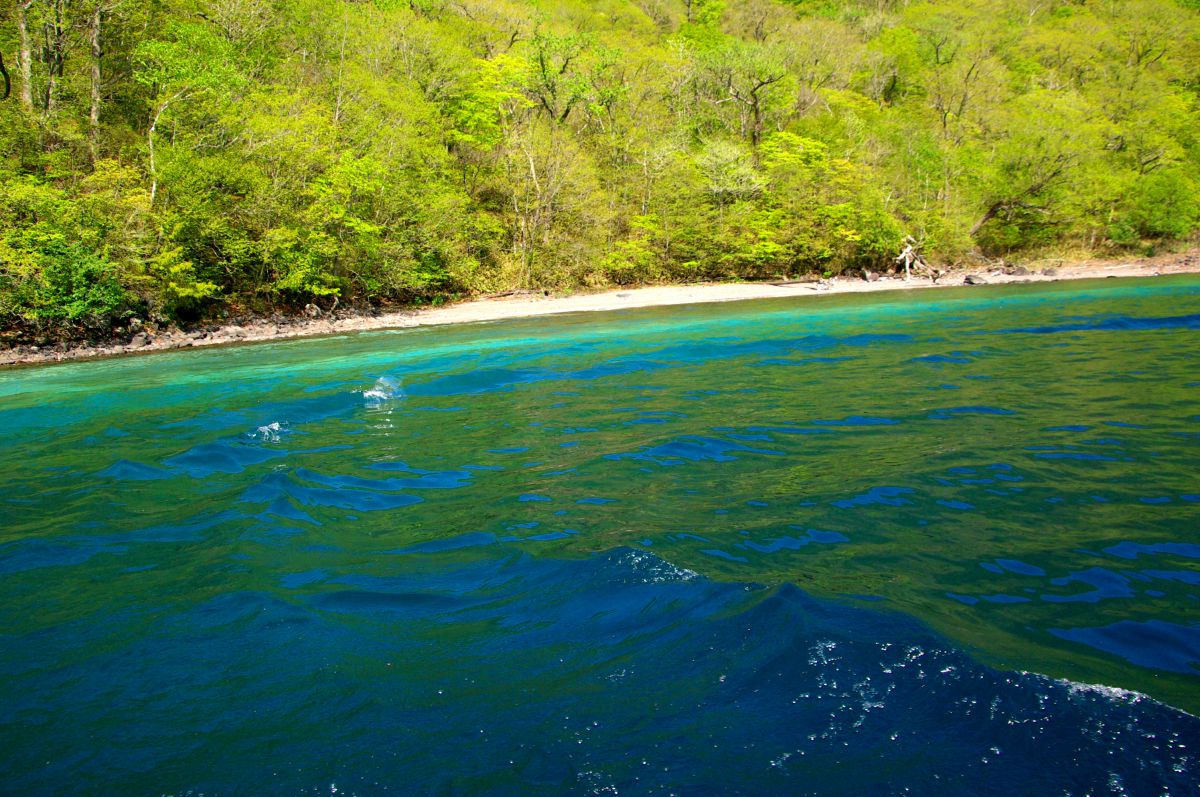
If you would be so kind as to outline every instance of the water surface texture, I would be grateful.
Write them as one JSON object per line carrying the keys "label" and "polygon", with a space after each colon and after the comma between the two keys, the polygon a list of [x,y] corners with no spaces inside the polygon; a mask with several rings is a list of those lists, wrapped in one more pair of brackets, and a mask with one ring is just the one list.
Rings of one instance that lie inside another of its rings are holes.
{"label": "water surface texture", "polygon": [[5,371],[0,387],[0,783],[12,794],[787,794],[1200,794],[1200,279],[1166,278],[698,306],[411,330]]}

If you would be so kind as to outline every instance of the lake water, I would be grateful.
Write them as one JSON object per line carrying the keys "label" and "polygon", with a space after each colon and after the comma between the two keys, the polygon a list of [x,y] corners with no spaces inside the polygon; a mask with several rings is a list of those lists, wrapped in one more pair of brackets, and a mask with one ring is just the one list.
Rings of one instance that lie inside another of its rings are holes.
{"label": "lake water", "polygon": [[25,795],[727,794],[1198,795],[1200,790],[1200,279],[1175,277],[694,306],[377,333],[0,372],[0,791]]}

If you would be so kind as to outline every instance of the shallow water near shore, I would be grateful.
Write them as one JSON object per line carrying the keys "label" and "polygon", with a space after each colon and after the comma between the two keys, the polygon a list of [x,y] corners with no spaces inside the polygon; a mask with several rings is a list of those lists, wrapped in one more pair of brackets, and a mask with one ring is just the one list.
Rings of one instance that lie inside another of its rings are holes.
{"label": "shallow water near shore", "polygon": [[676,307],[383,332],[0,372],[0,778],[13,794],[385,794],[1183,794],[1200,789],[1200,352],[1200,278],[1193,276]]}

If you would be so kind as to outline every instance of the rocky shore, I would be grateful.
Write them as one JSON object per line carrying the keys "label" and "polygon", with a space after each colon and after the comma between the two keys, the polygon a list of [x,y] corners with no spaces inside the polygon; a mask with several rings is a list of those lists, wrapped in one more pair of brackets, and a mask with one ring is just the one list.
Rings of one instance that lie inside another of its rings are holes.
{"label": "rocky shore", "polygon": [[558,313],[598,311],[639,307],[837,293],[924,289],[942,287],[1116,277],[1140,277],[1200,272],[1200,250],[1191,252],[1125,261],[1093,261],[1032,267],[1000,263],[988,269],[954,270],[904,279],[902,275],[865,273],[856,277],[769,282],[655,286],[567,296],[522,293],[480,298],[456,304],[396,312],[365,312],[345,309],[330,314],[311,304],[304,315],[287,317],[280,315],[184,329],[134,320],[118,339],[74,343],[56,342],[45,345],[20,345],[0,348],[0,366],[47,363],[188,348],[297,338],[379,329],[496,320]]}

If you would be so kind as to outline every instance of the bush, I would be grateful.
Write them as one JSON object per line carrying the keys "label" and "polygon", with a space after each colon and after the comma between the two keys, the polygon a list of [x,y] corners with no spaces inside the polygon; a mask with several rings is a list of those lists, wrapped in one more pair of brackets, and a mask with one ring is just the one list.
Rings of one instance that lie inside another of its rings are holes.
{"label": "bush", "polygon": [[16,311],[27,320],[88,327],[110,327],[113,323],[129,314],[130,295],[120,283],[117,268],[98,253],[91,252],[78,245],[54,242],[42,252],[40,274],[25,282],[18,293]]}
{"label": "bush", "polygon": [[1140,236],[1146,238],[1186,238],[1200,223],[1200,202],[1196,197],[1199,187],[1178,170],[1164,170],[1146,175],[1137,181],[1127,199],[1127,208],[1124,221]]}

